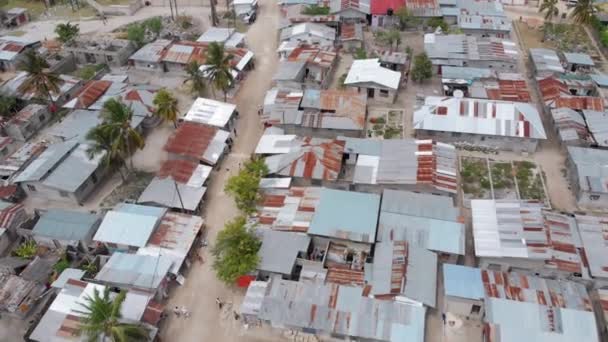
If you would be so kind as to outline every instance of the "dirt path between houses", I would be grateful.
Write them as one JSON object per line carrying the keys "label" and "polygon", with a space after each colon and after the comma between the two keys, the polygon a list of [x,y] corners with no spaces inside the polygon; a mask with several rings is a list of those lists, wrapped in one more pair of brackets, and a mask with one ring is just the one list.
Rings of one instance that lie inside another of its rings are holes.
{"label": "dirt path between houses", "polygon": [[[278,64],[276,35],[279,13],[276,3],[270,0],[261,0],[258,20],[249,29],[246,39],[249,48],[255,53],[256,69],[248,74],[235,98],[240,117],[237,124],[237,136],[233,152],[222,161],[221,168],[213,172],[207,192],[207,198],[203,215],[207,229],[207,237],[212,245],[219,230],[223,228],[225,222],[239,215],[232,199],[222,190],[228,177],[236,173],[241,163],[245,161],[253,151],[262,133],[262,129],[256,109],[262,103],[266,90],[271,86],[271,78]],[[272,331],[268,328],[260,328],[245,330],[239,322],[234,321],[230,307],[220,313],[215,302],[217,296],[225,301],[234,303],[234,309],[238,309],[245,291],[228,288],[217,279],[211,267],[212,257],[205,250],[205,264],[195,263],[189,271],[184,285],[178,288],[172,293],[167,308],[184,305],[193,312],[189,319],[170,317],[163,328],[160,336],[166,341],[178,341],[182,342],[195,341],[270,341],[280,339],[280,332]]]}

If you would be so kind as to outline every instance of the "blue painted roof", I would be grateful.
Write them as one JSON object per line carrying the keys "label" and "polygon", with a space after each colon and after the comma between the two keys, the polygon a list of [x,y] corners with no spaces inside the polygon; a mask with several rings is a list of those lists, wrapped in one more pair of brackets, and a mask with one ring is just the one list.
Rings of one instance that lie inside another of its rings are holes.
{"label": "blue painted roof", "polygon": [[34,235],[60,240],[68,240],[72,241],[83,240],[91,236],[93,231],[96,227],[98,219],[98,215],[79,212],[55,209],[52,209],[42,215],[34,227],[33,230]]}
{"label": "blue painted roof", "polygon": [[323,188],[320,194],[320,199],[308,232],[309,234],[318,235],[368,243],[373,243],[375,239],[377,224],[380,202],[380,196],[376,194],[372,194],[346,191]]}
{"label": "blue painted roof", "polygon": [[450,296],[476,300],[484,298],[485,294],[482,281],[480,269],[466,266],[447,264],[443,264],[443,271],[445,295]]}
{"label": "blue painted roof", "polygon": [[594,74],[590,75],[593,80],[598,86],[603,87],[608,87],[608,75],[601,73],[597,74]]}

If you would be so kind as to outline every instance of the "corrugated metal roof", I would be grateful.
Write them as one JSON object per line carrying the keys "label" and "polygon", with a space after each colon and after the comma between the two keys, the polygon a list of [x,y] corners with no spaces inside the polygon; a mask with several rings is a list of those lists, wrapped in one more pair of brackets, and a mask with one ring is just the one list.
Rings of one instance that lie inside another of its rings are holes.
{"label": "corrugated metal roof", "polygon": [[482,281],[480,269],[466,266],[447,264],[443,264],[443,280],[445,296],[457,297],[474,300],[483,300],[485,296],[485,293]]}
{"label": "corrugated metal roof", "polygon": [[353,90],[324,90],[306,89],[300,107],[304,109],[301,119],[301,126],[306,127],[329,129],[356,130],[363,130],[365,127],[365,121],[367,109],[367,95]]}
{"label": "corrugated metal roof", "polygon": [[78,142],[72,141],[68,141],[62,143],[52,144],[33,161],[18,175],[14,181],[15,183],[27,181],[39,181],[43,179],[64,157],[78,146]]}
{"label": "corrugated metal roof", "polygon": [[354,60],[348,72],[346,79],[344,80],[344,84],[354,86],[367,83],[374,83],[386,88],[398,90],[401,79],[401,74],[402,73],[385,68],[380,65],[380,60],[376,58],[377,59],[366,59]]}
{"label": "corrugated metal roof", "polygon": [[332,46],[325,46],[323,47],[314,45],[300,44],[287,56],[287,60],[293,62],[305,62],[309,65],[317,66],[325,69],[329,69],[337,62],[338,56],[338,49]]}
{"label": "corrugated metal roof", "polygon": [[202,187],[206,182],[212,170],[212,167],[198,163],[194,161],[184,160],[167,160],[162,165],[156,177],[161,179],[166,178],[170,178],[182,184],[194,187]]}
{"label": "corrugated metal roof", "polygon": [[471,81],[482,78],[496,78],[496,74],[495,70],[484,68],[462,67],[450,66],[443,66],[441,75],[443,83],[450,82],[450,83],[458,80]]}
{"label": "corrugated metal roof", "polygon": [[79,269],[73,268],[68,268],[64,270],[51,285],[51,287],[61,289],[67,286],[65,285],[68,284],[68,280],[72,279],[77,280],[81,280],[82,278],[86,273],[85,271]]}
{"label": "corrugated metal roof", "polygon": [[133,287],[145,289],[156,290],[169,271],[172,265],[172,260],[168,257],[161,255],[154,256],[122,253],[120,252],[115,252],[101,269],[94,279],[97,281],[128,288]]}
{"label": "corrugated metal roof", "polygon": [[540,48],[533,48],[529,50],[529,51],[537,73],[542,72],[554,72],[561,73],[566,72],[561,64],[560,59],[556,51],[550,49]]}
{"label": "corrugated metal roof", "polygon": [[345,23],[341,25],[340,40],[343,41],[349,41],[358,40],[363,41],[364,37],[363,36],[363,25],[355,23]]}
{"label": "corrugated metal roof", "polygon": [[447,97],[430,96],[425,98],[425,104],[415,111],[413,121],[415,129],[422,130],[455,132],[469,134],[500,136],[523,138],[547,139],[540,115],[534,105],[526,103]]}
{"label": "corrugated metal roof", "polygon": [[607,230],[608,224],[608,218],[602,216],[580,215],[575,215],[576,222],[579,230],[583,246],[583,250],[588,263],[590,272],[593,277],[608,279],[608,234]]}
{"label": "corrugated metal roof", "polygon": [[471,200],[473,223],[473,233],[475,244],[475,252],[478,257],[511,258],[518,258],[544,261],[546,268],[559,270],[568,273],[578,273],[586,276],[586,267],[580,254],[581,242],[576,223],[572,217],[555,212],[542,210],[543,204],[538,202],[505,200],[498,201],[490,200]]}
{"label": "corrugated metal roof", "polygon": [[293,25],[289,27],[282,29],[280,33],[280,39],[281,41],[294,38],[299,36],[303,34],[317,38],[325,40],[332,43],[336,38],[336,29],[321,24],[305,22],[307,23],[302,23]]}
{"label": "corrugated metal roof", "polygon": [[0,163],[0,175],[8,179],[25,167],[33,160],[46,150],[47,144],[43,142],[27,142]]}
{"label": "corrugated metal roof", "polygon": [[425,140],[401,139],[403,140],[382,140],[380,154],[376,156],[368,155],[359,155],[355,169],[354,182],[364,184],[428,184],[439,190],[456,193],[457,189],[457,156],[455,147],[451,145]]}
{"label": "corrugated metal roof", "polygon": [[220,128],[224,128],[233,116],[236,110],[236,105],[205,98],[198,97],[194,102],[186,114],[183,119],[185,120],[217,127]]}
{"label": "corrugated metal roof", "polygon": [[606,147],[608,146],[608,113],[603,111],[583,110],[583,114],[588,128],[593,137],[593,139],[599,146]]}
{"label": "corrugated metal roof", "polygon": [[590,76],[595,83],[600,87],[608,87],[608,75],[607,75],[603,73],[598,73],[596,74],[591,74]]}
{"label": "corrugated metal roof", "polygon": [[36,236],[40,236],[52,239],[68,241],[84,241],[88,238],[90,238],[97,227],[99,217],[95,214],[57,209],[50,209],[42,215],[34,227],[32,232]]}
{"label": "corrugated metal roof", "polygon": [[593,138],[587,127],[587,124],[582,114],[570,108],[553,108],[551,112],[554,124],[558,131],[561,140],[566,143],[574,143],[589,144],[593,143]]}
{"label": "corrugated metal roof", "polygon": [[265,189],[262,193],[261,199],[257,207],[258,213],[258,224],[263,227],[267,227],[276,230],[307,232],[315,212],[320,196],[321,188],[315,187],[292,187],[288,189]]}
{"label": "corrugated metal roof", "polygon": [[604,150],[567,146],[569,157],[572,161],[576,169],[576,173],[578,177],[578,186],[581,191],[604,193],[608,193],[608,168],[606,167],[608,164],[608,151]]}
{"label": "corrugated metal roof", "polygon": [[376,234],[378,213],[380,204],[380,196],[375,194],[362,193],[322,188],[320,194],[320,198],[308,232],[310,234],[330,237],[368,243],[374,243]]}
{"label": "corrugated metal roof", "polygon": [[179,213],[169,211],[163,217],[157,229],[151,236],[146,246],[138,249],[137,254],[142,255],[158,256],[162,255],[172,260],[171,273],[177,275],[191,249],[196,237],[203,227],[204,219],[198,216]]}
{"label": "corrugated metal roof", "polygon": [[452,198],[446,196],[400,191],[385,189],[382,196],[382,203],[378,227],[377,241],[407,241],[412,247],[424,248],[435,251],[464,255],[465,228],[458,208],[454,206]]}
{"label": "corrugated metal roof", "polygon": [[436,302],[437,264],[438,259],[436,254],[427,250],[410,246],[407,242],[402,241],[381,242],[375,245],[374,261],[371,267],[366,267],[366,273],[371,274],[371,294],[378,296],[402,296],[430,307],[435,307]]}
{"label": "corrugated metal roof", "polygon": [[245,36],[238,32],[236,32],[234,28],[227,28],[209,27],[197,40],[197,42],[208,43],[215,42],[224,43],[228,47],[236,47],[242,44]]}
{"label": "corrugated metal roof", "polygon": [[152,63],[160,62],[166,50],[172,43],[170,40],[158,39],[153,42],[147,44],[130,56],[130,60],[145,62],[154,62]]}
{"label": "corrugated metal roof", "polygon": [[155,177],[144,190],[138,198],[137,203],[146,204],[158,205],[176,209],[183,209],[193,211],[197,210],[202,201],[204,195],[207,189],[206,187],[198,186],[192,186],[182,183],[178,183],[172,179]]}
{"label": "corrugated metal roof", "polygon": [[191,122],[183,122],[167,141],[164,148],[167,152],[189,157],[202,161],[214,166],[223,154],[226,147],[226,142],[229,137],[230,133],[212,126],[203,125]]}
{"label": "corrugated metal roof", "polygon": [[459,35],[441,35],[430,33],[424,35],[424,43],[425,51],[433,63],[437,65],[445,65],[464,66],[462,61],[470,60],[473,61],[496,61],[509,62],[515,64],[519,56],[517,48],[515,43],[507,40],[497,39],[480,39],[473,36]]}
{"label": "corrugated metal roof", "polygon": [[306,65],[306,61],[280,61],[279,65],[277,70],[273,76],[272,81],[287,81],[292,80],[301,81],[304,76],[303,72]]}
{"label": "corrugated metal roof", "polygon": [[165,62],[183,64],[187,64],[189,61],[194,50],[193,46],[178,44],[180,43],[176,43],[171,45],[167,51],[163,54],[162,61]]}
{"label": "corrugated metal roof", "polygon": [[309,179],[336,180],[342,167],[342,157],[344,149],[344,141],[316,138],[305,137],[298,138],[299,148],[292,152],[273,155],[265,158],[265,162],[269,169],[269,174],[274,174],[292,177],[298,177]]}
{"label": "corrugated metal roof", "polygon": [[424,342],[425,312],[425,307],[406,304],[400,302],[375,299],[363,296],[363,289],[358,287],[341,286],[333,284],[308,283],[285,280],[274,277],[267,287],[258,316],[260,319],[270,321],[273,325],[298,327],[326,333],[384,341],[403,341]]}
{"label": "corrugated metal roof", "polygon": [[310,244],[311,239],[307,234],[292,232],[284,232],[267,229],[261,229],[260,233],[262,236],[262,245],[258,253],[260,260],[257,266],[258,270],[262,271],[287,275],[291,275],[295,265],[297,256],[301,252],[306,253]]}
{"label": "corrugated metal roof", "polygon": [[67,155],[44,180],[44,184],[49,187],[68,192],[76,192],[91,176],[99,167],[106,152],[98,154],[92,158],[89,158],[88,150],[89,146],[85,144],[78,144],[79,145]]}
{"label": "corrugated metal roof", "polygon": [[140,205],[129,205],[128,207],[116,208],[106,214],[94,237],[94,241],[130,246],[141,247],[145,246],[154,230],[157,226],[166,210],[160,208],[148,207]]}
{"label": "corrugated metal roof", "polygon": [[594,62],[593,61],[589,55],[584,53],[563,53],[565,61],[570,64],[573,64],[589,66],[594,66]]}

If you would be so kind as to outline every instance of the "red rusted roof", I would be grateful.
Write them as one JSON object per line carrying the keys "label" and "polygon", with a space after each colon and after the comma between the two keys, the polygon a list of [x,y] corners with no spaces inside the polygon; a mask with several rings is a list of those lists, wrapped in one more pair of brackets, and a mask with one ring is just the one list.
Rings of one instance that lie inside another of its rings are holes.
{"label": "red rusted roof", "polygon": [[211,126],[197,124],[192,122],[183,122],[168,140],[164,148],[167,152],[189,157],[197,160],[201,160],[210,143],[219,129]]}
{"label": "red rusted roof", "polygon": [[584,96],[561,96],[555,100],[555,107],[560,108],[564,107],[569,108],[576,110],[587,110],[604,111],[604,104],[603,99],[598,97]]}
{"label": "red rusted roof", "polygon": [[111,86],[112,82],[105,80],[96,80],[92,81],[89,81],[80,91],[76,96],[77,99],[73,109],[86,109],[98,100],[107,90]]}
{"label": "red rusted roof", "polygon": [[337,49],[333,47],[324,47],[322,48],[305,44],[298,47],[292,51],[288,57],[288,61],[301,61],[306,62],[310,64],[317,65],[324,68],[330,68],[334,64],[337,59]]}
{"label": "red rusted roof", "polygon": [[331,283],[342,285],[362,286],[364,283],[364,270],[355,270],[344,268],[330,267],[327,272],[326,278],[326,282]]}
{"label": "red rusted roof", "polygon": [[393,13],[400,9],[401,7],[405,6],[406,2],[405,0],[371,0],[371,15],[386,15],[389,9],[393,10]]}
{"label": "red rusted roof", "polygon": [[170,177],[174,180],[181,183],[187,183],[190,179],[193,173],[197,167],[199,163],[193,161],[187,160],[168,160],[163,163],[160,170],[157,174],[158,178],[163,178]]}

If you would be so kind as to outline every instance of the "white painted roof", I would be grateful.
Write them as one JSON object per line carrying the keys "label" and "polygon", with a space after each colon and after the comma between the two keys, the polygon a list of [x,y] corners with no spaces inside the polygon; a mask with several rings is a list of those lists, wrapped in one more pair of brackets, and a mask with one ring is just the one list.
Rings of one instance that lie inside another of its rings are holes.
{"label": "white painted roof", "polygon": [[397,90],[401,79],[401,73],[380,66],[380,62],[378,58],[372,59],[355,60],[352,65],[345,80],[344,84],[349,85],[364,83],[375,83],[385,87]]}
{"label": "white painted roof", "polygon": [[224,128],[231,118],[236,109],[236,105],[205,98],[198,98],[192,105],[190,109],[183,118],[187,121],[210,125],[220,128]]}

